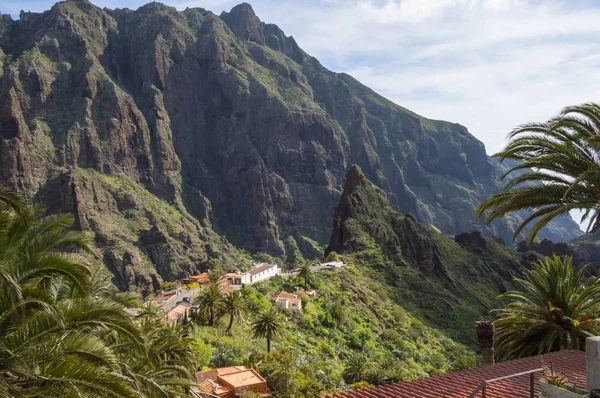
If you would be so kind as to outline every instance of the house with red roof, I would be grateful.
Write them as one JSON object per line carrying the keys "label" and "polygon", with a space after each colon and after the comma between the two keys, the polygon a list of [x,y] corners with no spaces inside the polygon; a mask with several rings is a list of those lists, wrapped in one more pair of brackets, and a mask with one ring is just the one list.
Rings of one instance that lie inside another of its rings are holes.
{"label": "house with red roof", "polygon": [[175,325],[181,324],[188,314],[189,316],[190,304],[185,303],[178,304],[172,309],[168,311],[165,317],[166,323],[172,326]]}
{"label": "house with red roof", "polygon": [[182,283],[186,284],[187,285],[193,283],[198,283],[200,287],[204,287],[209,284],[209,274],[206,272],[203,273],[195,275],[182,279]]}
{"label": "house with red roof", "polygon": [[269,396],[270,393],[265,380],[256,370],[248,368],[244,366],[229,366],[231,367],[219,368],[195,373],[196,382],[199,386],[192,389],[192,395],[198,397],[203,397],[202,393],[208,393],[218,397],[231,398],[235,398],[243,391],[251,391],[265,397]]}
{"label": "house with red roof", "polygon": [[[362,390],[344,392],[324,396],[328,398],[481,398],[531,398],[540,396],[540,380],[543,376],[543,366],[551,361],[555,372],[563,372],[568,380],[582,388],[590,387],[587,368],[596,368],[598,375],[593,377],[598,384],[592,388],[600,388],[600,361],[597,348],[594,354],[588,353],[587,362],[592,364],[586,367],[586,352],[571,350],[567,350],[494,364],[458,372],[447,373],[443,375],[384,385]],[[598,346],[600,343],[600,338],[595,338]],[[591,342],[588,338],[588,347]]]}
{"label": "house with red roof", "polygon": [[278,308],[285,309],[297,313],[302,312],[302,306],[301,299],[295,294],[290,293],[284,290],[283,289],[280,293],[272,297],[272,299]]}

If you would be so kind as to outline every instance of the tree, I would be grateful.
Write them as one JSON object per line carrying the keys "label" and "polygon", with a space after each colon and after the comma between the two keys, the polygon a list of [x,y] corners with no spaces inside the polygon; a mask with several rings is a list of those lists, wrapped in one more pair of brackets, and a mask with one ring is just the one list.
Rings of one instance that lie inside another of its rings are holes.
{"label": "tree", "polygon": [[271,389],[275,391],[277,397],[294,397],[298,395],[298,381],[296,377],[298,370],[298,357],[297,352],[292,348],[288,347],[284,347],[275,350],[265,357],[264,361],[260,366],[260,371],[268,382]]}
{"label": "tree", "polygon": [[312,280],[314,276],[311,266],[311,262],[307,261],[302,264],[298,271],[298,275],[304,282],[304,290],[307,291],[308,285]]}
{"label": "tree", "polygon": [[266,338],[267,342],[267,352],[270,352],[272,338],[280,336],[283,332],[283,319],[279,311],[275,306],[272,305],[264,310],[260,311],[257,317],[252,323],[253,337],[256,338]]}
{"label": "tree", "polygon": [[372,364],[368,357],[361,353],[356,353],[347,360],[342,374],[344,379],[347,383],[351,384],[366,380],[372,368]]}
{"label": "tree", "polygon": [[585,349],[585,339],[590,336],[600,334],[600,277],[585,278],[585,266],[574,270],[571,257],[561,258],[555,256],[533,264],[535,269],[525,271],[526,279],[516,279],[516,283],[520,286],[520,291],[510,291],[498,297],[509,302],[505,308],[494,310],[499,318],[494,324],[495,332],[496,357],[501,360],[523,357],[564,349]]}
{"label": "tree", "polygon": [[368,367],[365,380],[374,385],[380,385],[405,380],[405,374],[400,363],[391,356],[381,356],[375,361],[367,365]]}
{"label": "tree", "polygon": [[44,396],[71,395],[132,397],[136,394],[124,380],[115,378],[111,373],[118,361],[115,355],[100,337],[100,330],[113,330],[122,338],[139,345],[140,338],[133,324],[117,302],[103,299],[91,299],[90,294],[95,291],[91,279],[90,267],[79,251],[90,251],[88,238],[81,233],[67,230],[74,223],[71,215],[54,215],[41,217],[41,210],[28,206],[23,197],[1,188],[0,199],[7,207],[0,209],[0,356],[0,393],[9,396]]}
{"label": "tree", "polygon": [[503,151],[495,155],[502,160],[510,159],[517,162],[502,176],[515,175],[514,179],[507,184],[502,192],[495,194],[479,205],[475,216],[480,217],[487,213],[486,222],[490,222],[512,212],[533,209],[533,213],[524,220],[514,232],[513,240],[532,222],[534,223],[527,237],[527,242],[531,243],[540,230],[551,221],[576,209],[583,211],[582,222],[589,220],[588,231],[596,231],[600,226],[600,185],[596,183],[600,178],[600,162],[597,154],[600,149],[600,105],[590,103],[565,108],[559,116],[542,123],[525,124],[512,131],[509,136],[511,140]]}
{"label": "tree", "polygon": [[494,363],[494,349],[493,345],[494,339],[494,325],[492,321],[480,321],[476,323],[476,331],[477,339],[481,352],[483,359],[484,365],[490,365]]}
{"label": "tree", "polygon": [[[91,251],[89,240],[86,235],[69,229],[74,221],[71,215],[53,215],[42,217],[40,209],[29,206],[23,197],[0,187],[0,236],[0,376],[0,396],[16,396],[24,398],[65,396],[106,397],[179,397],[191,383],[189,379],[197,367],[193,346],[186,341],[182,330],[165,331],[167,327],[159,323],[153,314],[154,309],[148,308],[140,319],[140,325],[136,324],[125,310],[137,301],[133,294],[116,293],[108,278],[99,271],[92,272],[93,265],[88,263],[86,253]],[[168,333],[175,334],[168,339],[154,338]]]}
{"label": "tree", "polygon": [[451,364],[450,370],[453,372],[461,371],[471,369],[477,367],[479,364],[478,358],[472,355],[461,355],[453,361],[452,366]]}
{"label": "tree", "polygon": [[217,316],[219,316],[224,307],[224,301],[220,291],[220,286],[215,283],[211,283],[207,288],[203,290],[201,294],[196,298],[196,302],[199,307],[199,311],[208,316],[209,322],[209,326],[214,326],[215,321]]}
{"label": "tree", "polygon": [[333,320],[339,325],[341,325],[345,322],[346,318],[346,314],[345,310],[346,306],[338,301],[334,301],[330,306],[329,311]]}
{"label": "tree", "polygon": [[225,298],[224,301],[224,308],[223,313],[230,316],[230,321],[227,330],[228,333],[232,326],[235,319],[242,320],[245,318],[248,312],[248,307],[244,297],[241,291],[238,290],[230,292]]}
{"label": "tree", "polygon": [[334,262],[339,261],[339,257],[337,253],[335,251],[331,251],[327,256],[325,260],[325,262]]}
{"label": "tree", "polygon": [[136,351],[126,344],[115,345],[115,350],[119,353],[123,366],[125,375],[135,380],[137,388],[144,397],[167,397],[182,396],[173,394],[180,387],[188,387],[194,384],[189,381],[190,374],[200,366],[208,364],[203,360],[202,343],[190,335],[187,328],[181,325],[175,326],[168,326],[159,321],[146,320],[140,323],[140,327],[144,342],[142,355],[136,354]]}
{"label": "tree", "polygon": [[215,284],[220,284],[225,276],[225,269],[223,265],[220,260],[216,259],[210,259],[209,262],[209,282]]}

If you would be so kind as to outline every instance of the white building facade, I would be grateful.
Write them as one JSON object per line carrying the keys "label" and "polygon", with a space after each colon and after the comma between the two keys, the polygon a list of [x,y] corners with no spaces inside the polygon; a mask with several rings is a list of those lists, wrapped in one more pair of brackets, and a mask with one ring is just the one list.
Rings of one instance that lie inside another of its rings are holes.
{"label": "white building facade", "polygon": [[258,264],[254,264],[251,270],[244,273],[227,274],[226,276],[232,286],[237,287],[248,284],[252,284],[261,281],[266,280],[272,277],[281,273],[281,269],[279,268],[277,264],[260,263]]}
{"label": "white building facade", "polygon": [[281,270],[277,264],[259,263],[261,264],[254,264],[252,269],[248,273],[250,277],[250,283],[255,283],[264,280],[266,280],[276,275],[280,274]]}

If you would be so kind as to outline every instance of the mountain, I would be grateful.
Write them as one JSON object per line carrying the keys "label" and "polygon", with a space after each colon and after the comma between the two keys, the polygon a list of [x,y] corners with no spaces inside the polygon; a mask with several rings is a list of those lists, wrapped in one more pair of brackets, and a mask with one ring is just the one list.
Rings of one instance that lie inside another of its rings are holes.
{"label": "mountain", "polygon": [[442,235],[432,227],[423,225],[411,215],[402,215],[393,209],[384,192],[369,181],[358,166],[354,165],[348,171],[342,196],[335,210],[333,230],[327,252],[335,251],[349,261],[361,265],[361,269],[368,274],[368,278],[393,287],[390,293],[396,303],[400,304],[410,313],[426,320],[428,325],[444,330],[459,341],[466,342],[474,339],[474,329],[475,321],[490,317],[489,310],[500,307],[501,303],[495,298],[500,294],[515,288],[512,278],[523,275],[522,271],[528,268],[530,261],[539,258],[531,251],[518,252],[508,247],[498,238],[485,238],[478,232],[460,234],[453,239]]}
{"label": "mountain", "polygon": [[[340,196],[346,172],[352,163],[360,166],[366,177],[384,192],[393,208],[450,235],[475,230],[508,240],[523,216],[517,215],[484,227],[473,219],[474,207],[486,196],[500,189],[502,167],[487,157],[483,144],[459,124],[426,119],[383,98],[348,75],[331,72],[299,48],[294,39],[285,35],[277,26],[261,22],[247,3],[219,16],[198,7],[180,12],[159,3],[150,3],[135,11],[100,9],[86,0],[61,1],[44,13],[22,13],[16,22],[8,14],[0,17],[0,183],[24,192],[53,211],[70,211],[77,216],[77,226],[93,234],[99,249],[97,254],[114,274],[114,281],[122,290],[136,284],[155,289],[162,278],[170,279],[205,267],[209,257],[220,257],[235,265],[246,260],[236,248],[278,256],[295,249],[310,257],[318,256],[329,239],[332,212]],[[558,241],[576,237],[579,228],[569,217],[547,227],[541,235]]]}

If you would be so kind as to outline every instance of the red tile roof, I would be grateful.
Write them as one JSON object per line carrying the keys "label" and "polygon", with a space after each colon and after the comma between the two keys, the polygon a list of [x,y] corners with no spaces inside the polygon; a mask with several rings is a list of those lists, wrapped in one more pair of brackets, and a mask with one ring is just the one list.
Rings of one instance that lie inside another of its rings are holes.
{"label": "red tile roof", "polygon": [[[539,368],[545,363],[552,359],[554,370],[559,372],[563,370],[571,383],[578,377],[577,385],[586,386],[586,361],[585,352],[566,350],[557,352],[490,365],[464,371],[449,373],[442,375],[376,387],[359,391],[352,391],[325,396],[332,398],[463,398],[468,397],[482,382]],[[487,387],[487,398],[512,398],[529,397],[529,375],[525,375],[490,383]],[[539,379],[542,373],[535,373],[535,384],[536,398],[539,393]]]}
{"label": "red tile roof", "polygon": [[279,294],[273,297],[273,299],[282,298],[297,298],[298,296],[294,294],[288,292],[284,290],[282,290]]}
{"label": "red tile roof", "polygon": [[201,284],[205,284],[208,283],[209,279],[209,276],[207,272],[196,275],[190,276],[189,279],[193,281],[197,282]]}
{"label": "red tile roof", "polygon": [[266,381],[254,369],[250,369],[244,366],[230,366],[232,367],[219,368],[200,372],[196,372],[195,377],[201,391],[212,393],[220,397],[233,397],[237,396],[236,392],[247,389],[259,393],[259,395],[268,395],[268,390]]}
{"label": "red tile roof", "polygon": [[178,322],[180,318],[182,318],[190,307],[189,305],[183,303],[178,305],[168,312],[166,318],[167,318],[167,322],[170,324],[174,322]]}

